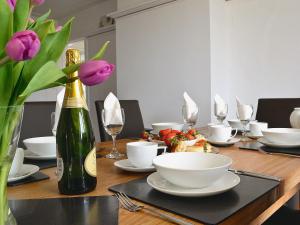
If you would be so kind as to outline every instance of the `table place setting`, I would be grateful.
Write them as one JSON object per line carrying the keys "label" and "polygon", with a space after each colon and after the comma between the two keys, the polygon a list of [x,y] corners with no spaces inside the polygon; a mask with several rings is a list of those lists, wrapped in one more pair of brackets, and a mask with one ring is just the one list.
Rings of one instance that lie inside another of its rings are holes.
{"label": "table place setting", "polygon": [[21,148],[17,148],[12,164],[11,169],[10,169],[7,182],[8,182],[8,186],[15,186],[23,184],[28,183],[49,179],[49,177],[41,172],[39,172],[40,170],[39,166],[34,165],[30,164],[24,164],[24,153],[25,151]]}

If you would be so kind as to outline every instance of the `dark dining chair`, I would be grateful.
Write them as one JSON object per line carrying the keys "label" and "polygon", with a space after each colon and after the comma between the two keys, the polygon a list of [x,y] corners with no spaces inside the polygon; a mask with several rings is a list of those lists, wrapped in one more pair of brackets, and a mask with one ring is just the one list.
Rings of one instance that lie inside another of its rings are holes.
{"label": "dark dining chair", "polygon": [[22,125],[19,142],[19,146],[21,147],[25,147],[23,143],[23,140],[28,138],[37,137],[48,136],[52,136],[51,119],[51,113],[55,111],[56,102],[25,102],[24,109],[24,111]]}
{"label": "dark dining chair", "polygon": [[[119,139],[124,138],[136,138],[140,137],[145,128],[144,127],[143,120],[138,101],[136,100],[120,100],[120,104],[123,109],[124,109],[125,119],[125,123],[122,131],[118,136]],[[102,117],[101,115],[104,108],[104,101],[103,101],[97,100],[99,101],[95,101],[97,115],[99,127],[99,129],[101,141],[104,141],[111,140],[111,136],[106,133],[102,122]]]}
{"label": "dark dining chair", "polygon": [[299,107],[300,107],[300,98],[272,98],[268,99],[259,99],[258,102],[257,110],[256,119],[257,120],[261,122],[267,122],[270,128],[289,128],[291,127],[290,122],[290,115],[294,109],[294,108]]}

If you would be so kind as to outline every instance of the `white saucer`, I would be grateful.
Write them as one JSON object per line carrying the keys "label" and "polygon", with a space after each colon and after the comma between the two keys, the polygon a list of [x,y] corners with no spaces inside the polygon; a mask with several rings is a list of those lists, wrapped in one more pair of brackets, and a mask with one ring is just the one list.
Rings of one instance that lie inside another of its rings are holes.
{"label": "white saucer", "polygon": [[24,150],[24,157],[28,159],[39,160],[47,160],[56,159],[56,154],[52,155],[39,155],[33,152],[28,149],[26,150]]}
{"label": "white saucer", "polygon": [[158,191],[168,194],[176,196],[189,197],[202,197],[220,194],[231,189],[240,183],[240,177],[232,172],[228,171],[220,180],[210,186],[202,188],[196,189],[190,189],[177,186],[169,182],[160,176],[158,172],[153,173],[147,177],[147,183],[153,188]]}
{"label": "white saucer", "polygon": [[231,138],[231,139],[225,142],[212,141],[212,140],[207,139],[207,140],[210,144],[222,147],[225,147],[230,146],[240,141],[240,138]]}
{"label": "white saucer", "polygon": [[270,147],[279,148],[295,148],[300,147],[300,145],[298,144],[294,145],[296,144],[282,144],[271,142],[267,140],[264,138],[259,138],[261,139],[256,140],[260,143]]}
{"label": "white saucer", "polygon": [[263,135],[257,135],[250,133],[252,132],[247,132],[249,133],[246,133],[246,137],[250,138],[251,139],[258,139],[263,137]]}
{"label": "white saucer", "polygon": [[154,166],[149,167],[145,168],[139,168],[135,167],[130,163],[128,159],[124,159],[124,160],[115,161],[114,164],[117,167],[123,170],[133,172],[152,172],[156,170]]}
{"label": "white saucer", "polygon": [[21,168],[19,173],[15,176],[9,176],[8,178],[8,182],[12,182],[24,179],[38,172],[40,168],[38,166],[29,164],[23,164]]}

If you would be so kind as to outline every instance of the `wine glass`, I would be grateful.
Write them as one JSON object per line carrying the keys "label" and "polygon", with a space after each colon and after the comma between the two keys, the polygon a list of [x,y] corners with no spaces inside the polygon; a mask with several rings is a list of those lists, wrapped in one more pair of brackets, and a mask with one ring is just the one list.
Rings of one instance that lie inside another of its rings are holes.
{"label": "wine glass", "polygon": [[241,141],[247,141],[246,133],[247,131],[247,126],[251,120],[251,119],[253,115],[254,110],[252,105],[239,105],[237,109],[237,116],[240,121],[242,125],[243,130],[242,131],[242,137]]}
{"label": "wine glass", "polygon": [[188,115],[187,109],[186,105],[183,105],[182,110],[182,114],[185,125],[186,123],[188,127],[188,129],[192,129],[196,124],[198,119],[198,109],[193,113],[190,114],[192,115]]}
{"label": "wine glass", "polygon": [[108,117],[112,118],[108,115],[111,115],[116,112],[113,112],[115,111],[103,109],[102,112],[102,120],[105,130],[112,138],[113,144],[111,152],[104,157],[112,159],[118,159],[124,156],[124,154],[119,153],[117,149],[116,142],[116,138],[118,134],[122,131],[125,120],[124,108],[121,108],[121,120],[119,123],[113,122],[115,121],[110,121]]}
{"label": "wine glass", "polygon": [[223,122],[226,118],[228,113],[228,105],[226,104],[216,104],[215,102],[214,107],[214,113],[217,119],[220,124],[223,124]]}

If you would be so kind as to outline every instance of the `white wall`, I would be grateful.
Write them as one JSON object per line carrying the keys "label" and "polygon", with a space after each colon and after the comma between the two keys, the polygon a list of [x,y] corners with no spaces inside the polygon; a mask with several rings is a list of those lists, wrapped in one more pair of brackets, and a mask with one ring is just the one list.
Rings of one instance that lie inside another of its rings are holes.
{"label": "white wall", "polygon": [[144,3],[154,1],[152,0],[118,0],[118,10],[123,9],[124,9],[136,6],[137,5],[142,4]]}
{"label": "white wall", "polygon": [[198,104],[200,108],[200,124],[203,125],[210,121],[210,48],[209,25],[209,0],[180,0],[174,2],[141,12],[123,17],[118,19],[116,24],[117,38],[117,65],[118,75],[117,79],[118,97],[121,99],[138,99],[140,103],[145,125],[149,127],[151,123],[162,121],[175,121],[182,122],[181,109],[183,102],[182,92],[187,91]]}
{"label": "white wall", "polygon": [[212,95],[219,93],[230,102],[230,116],[234,118],[235,112],[235,95],[239,96],[244,102],[251,103],[256,105],[258,98],[275,97],[300,97],[300,91],[299,87],[300,79],[300,68],[299,64],[300,54],[300,28],[299,24],[300,16],[299,11],[300,5],[300,1],[296,0],[233,0],[228,2],[217,0],[210,0],[211,26],[211,52],[212,58],[211,62],[212,78]]}

